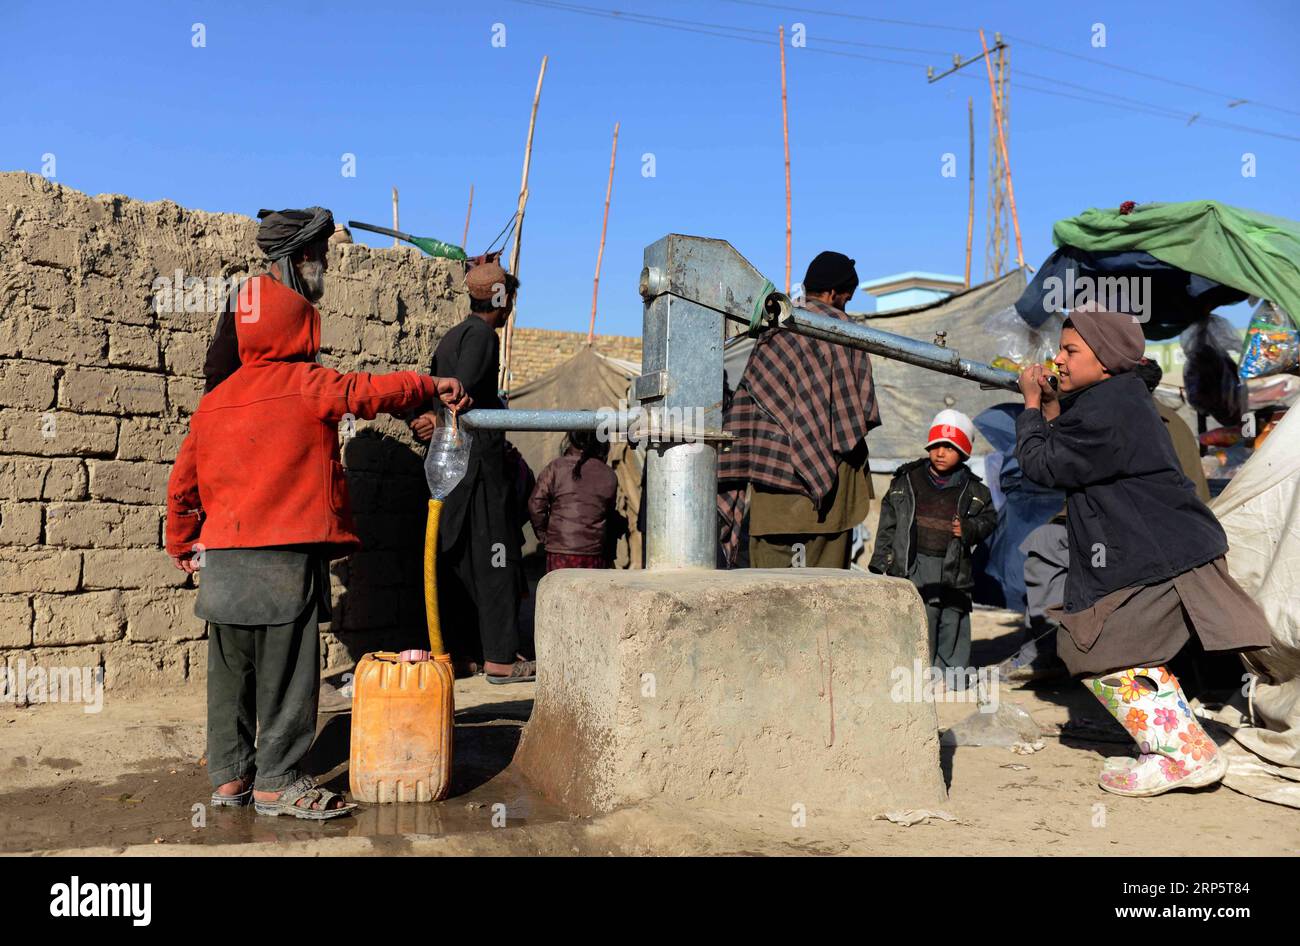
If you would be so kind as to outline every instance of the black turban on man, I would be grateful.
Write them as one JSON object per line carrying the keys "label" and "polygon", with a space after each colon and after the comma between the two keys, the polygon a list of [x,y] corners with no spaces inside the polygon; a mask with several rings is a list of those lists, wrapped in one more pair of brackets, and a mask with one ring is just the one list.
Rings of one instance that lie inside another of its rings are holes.
{"label": "black turban on man", "polygon": [[260,223],[256,240],[259,247],[270,260],[279,264],[282,283],[302,295],[302,289],[292,262],[295,254],[315,242],[327,240],[334,231],[334,220],[331,211],[320,207],[310,207],[303,210],[293,209],[274,211],[263,209],[258,212]]}
{"label": "black turban on man", "polygon": [[[315,242],[327,240],[334,231],[334,218],[328,209],[314,206],[304,209],[260,210],[258,216],[260,223],[256,240],[259,247],[271,262],[278,264],[281,282],[294,291],[305,295],[293,261],[294,255]],[[229,298],[219,320],[205,360],[205,393],[211,391],[240,367],[234,316],[237,288]]]}

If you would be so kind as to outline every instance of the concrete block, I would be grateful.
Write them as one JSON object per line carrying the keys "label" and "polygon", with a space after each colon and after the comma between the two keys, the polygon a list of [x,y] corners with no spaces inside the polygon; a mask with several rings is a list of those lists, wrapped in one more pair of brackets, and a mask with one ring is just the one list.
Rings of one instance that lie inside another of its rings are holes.
{"label": "concrete block", "polygon": [[536,641],[539,675],[534,709],[511,767],[546,795],[576,814],[590,814],[653,798],[701,804],[743,803],[789,817],[792,810],[851,810],[865,818],[886,807],[925,807],[945,800],[934,703],[894,701],[895,670],[927,662],[927,631],[922,603],[911,583],[847,571],[815,569],[729,571],[623,571],[561,570],[547,575],[538,587]]}

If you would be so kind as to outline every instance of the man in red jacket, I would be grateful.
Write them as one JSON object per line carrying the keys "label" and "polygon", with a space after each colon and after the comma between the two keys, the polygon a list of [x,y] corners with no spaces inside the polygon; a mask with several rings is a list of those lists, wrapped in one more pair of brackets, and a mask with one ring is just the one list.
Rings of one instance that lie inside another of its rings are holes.
{"label": "man in red jacket", "polygon": [[318,787],[299,765],[314,740],[319,682],[319,622],[330,618],[328,562],[358,548],[336,429],[345,416],[370,419],[381,413],[406,414],[439,400],[458,411],[470,405],[460,381],[411,372],[342,374],[315,362],[320,346],[320,316],[313,304],[323,295],[327,239],[333,228],[329,212],[314,207],[306,211],[264,212],[258,243],[273,261],[269,273],[244,282],[223,317],[232,345],[223,356],[215,339],[212,351],[226,362],[192,417],[168,484],[166,546],[176,565],[189,573],[203,567],[195,614],[208,622],[208,763],[215,805],[255,805],[258,813],[322,820],[346,814],[353,808],[341,796]]}

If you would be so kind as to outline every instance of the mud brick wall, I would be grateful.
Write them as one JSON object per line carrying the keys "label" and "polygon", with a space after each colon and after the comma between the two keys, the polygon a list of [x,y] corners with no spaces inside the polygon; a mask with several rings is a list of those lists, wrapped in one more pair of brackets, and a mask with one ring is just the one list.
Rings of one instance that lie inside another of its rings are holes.
{"label": "mud brick wall", "polygon": [[[586,342],[587,333],[516,327],[512,341],[511,370],[511,389],[515,390],[536,379],[573,357]],[[593,347],[600,353],[609,357],[629,361],[639,365],[641,361],[642,343],[640,337],[596,334]]]}
{"label": "mud brick wall", "polygon": [[[193,614],[196,580],[175,569],[161,548],[166,479],[202,387],[202,363],[221,300],[194,299],[169,312],[158,297],[159,280],[183,276],[214,280],[258,273],[264,268],[254,242],[256,221],[243,216],[188,210],[169,202],[145,203],[114,195],[89,196],[25,173],[0,173],[0,662],[33,666],[102,666],[108,690],[179,684],[205,676],[205,627]],[[385,418],[359,423],[342,450],[364,550],[332,566],[334,620],[323,633],[323,658],[328,669],[346,666],[367,649],[419,644],[424,638],[420,577],[426,491],[413,441],[401,422]],[[427,370],[435,343],[469,309],[456,268],[409,250],[340,245],[331,249],[323,318],[323,362],[341,370]]]}

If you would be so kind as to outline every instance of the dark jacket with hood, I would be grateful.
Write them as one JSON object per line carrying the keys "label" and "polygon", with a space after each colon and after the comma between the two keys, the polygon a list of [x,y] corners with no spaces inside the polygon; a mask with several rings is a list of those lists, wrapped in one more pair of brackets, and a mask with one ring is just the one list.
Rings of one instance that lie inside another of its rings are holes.
{"label": "dark jacket with hood", "polygon": [[[930,461],[927,457],[905,464],[897,469],[882,503],[874,552],[868,567],[870,572],[905,578],[909,576],[917,555],[916,499],[909,474]],[[991,534],[997,526],[997,513],[988,487],[963,463],[954,470],[949,488],[959,490],[958,511],[962,528],[962,537],[953,536],[944,557],[943,584],[957,591],[968,591],[974,587],[971,550]]]}
{"label": "dark jacket with hood", "polygon": [[1049,424],[1038,409],[1025,410],[1017,420],[1017,458],[1025,476],[1043,485],[1066,490],[1070,557],[1063,608],[1067,614],[1086,610],[1107,594],[1123,588],[1156,584],[1226,554],[1227,538],[1217,519],[1199,498],[1182,469],[1169,434],[1143,381],[1134,373],[1119,374],[1062,397],[1060,417]]}

